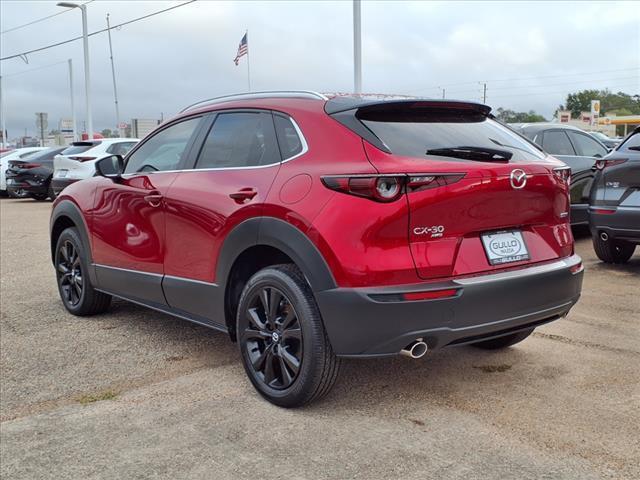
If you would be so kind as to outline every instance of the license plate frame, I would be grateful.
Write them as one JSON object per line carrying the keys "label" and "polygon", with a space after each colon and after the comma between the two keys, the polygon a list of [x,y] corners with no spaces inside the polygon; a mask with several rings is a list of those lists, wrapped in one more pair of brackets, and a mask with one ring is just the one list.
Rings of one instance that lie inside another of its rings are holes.
{"label": "license plate frame", "polygon": [[517,229],[510,229],[493,232],[489,232],[481,234],[481,240],[486,255],[490,265],[501,265],[530,260],[530,254],[521,230]]}
{"label": "license plate frame", "polygon": [[56,173],[56,178],[64,178],[67,176],[69,171],[65,169],[61,170],[58,170]]}

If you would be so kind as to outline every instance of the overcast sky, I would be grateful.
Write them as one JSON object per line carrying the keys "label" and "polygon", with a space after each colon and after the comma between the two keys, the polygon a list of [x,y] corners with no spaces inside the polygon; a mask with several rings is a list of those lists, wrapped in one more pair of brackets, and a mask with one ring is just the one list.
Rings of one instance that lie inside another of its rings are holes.
{"label": "overcast sky", "polygon": [[[449,98],[481,100],[482,82],[487,81],[487,104],[519,110],[535,110],[549,118],[568,93],[582,88],[608,88],[634,94],[640,93],[640,2],[372,2],[362,1],[363,85],[364,92],[413,94],[440,98],[444,87]],[[169,117],[194,100],[247,90],[246,58],[236,67],[233,62],[240,39],[248,28],[252,89],[307,89],[321,91],[353,91],[352,1],[328,2],[218,2],[201,0],[113,31],[112,35],[121,119]],[[48,112],[50,129],[57,127],[58,118],[70,118],[68,72],[66,63],[53,64],[73,59],[77,119],[81,123],[85,117],[82,41],[78,41],[28,55],[28,65],[18,58],[0,62],[8,137],[35,131],[35,111]],[[38,23],[1,34],[0,51],[4,57],[81,35],[81,11],[74,9]],[[107,36],[106,32],[90,38],[93,113],[95,130],[116,126]],[[87,5],[90,32],[105,28],[107,12],[113,25],[183,2],[94,0]],[[0,15],[2,32],[63,10],[53,1],[2,1]]]}

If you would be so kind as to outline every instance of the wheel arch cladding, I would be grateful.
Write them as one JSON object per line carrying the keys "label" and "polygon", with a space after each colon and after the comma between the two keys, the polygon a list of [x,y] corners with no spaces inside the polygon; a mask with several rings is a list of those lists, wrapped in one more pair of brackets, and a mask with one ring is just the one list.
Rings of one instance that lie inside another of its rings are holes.
{"label": "wheel arch cladding", "polygon": [[78,207],[72,201],[66,200],[59,203],[55,206],[51,216],[50,225],[50,244],[52,262],[55,262],[55,249],[59,236],[66,228],[75,227],[78,231],[86,251],[88,263],[92,264],[91,245],[87,227],[84,219]]}
{"label": "wheel arch cladding", "polygon": [[337,287],[330,269],[319,251],[307,236],[301,231],[287,222],[272,217],[261,217],[247,220],[238,225],[226,238],[221,251],[215,275],[224,292],[224,317],[231,336],[235,341],[235,317],[238,299],[248,279],[259,270],[268,266],[286,263],[293,263],[302,271],[314,292]]}

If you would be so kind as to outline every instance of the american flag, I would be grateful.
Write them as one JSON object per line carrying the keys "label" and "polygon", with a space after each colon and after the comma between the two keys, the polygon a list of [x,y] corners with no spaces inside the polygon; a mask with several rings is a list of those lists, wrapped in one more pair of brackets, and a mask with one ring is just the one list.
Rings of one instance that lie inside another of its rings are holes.
{"label": "american flag", "polygon": [[248,44],[247,33],[245,33],[245,34],[242,38],[238,48],[237,54],[234,60],[235,65],[237,66],[241,57],[248,54]]}

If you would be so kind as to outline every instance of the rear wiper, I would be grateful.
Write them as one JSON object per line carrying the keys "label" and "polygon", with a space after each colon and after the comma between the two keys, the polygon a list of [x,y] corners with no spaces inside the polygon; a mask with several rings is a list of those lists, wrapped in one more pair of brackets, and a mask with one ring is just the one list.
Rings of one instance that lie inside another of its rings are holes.
{"label": "rear wiper", "polygon": [[453,147],[430,149],[426,151],[426,155],[448,156],[450,157],[481,161],[509,161],[513,155],[513,153],[509,151],[482,147],[460,146],[458,147]]}

